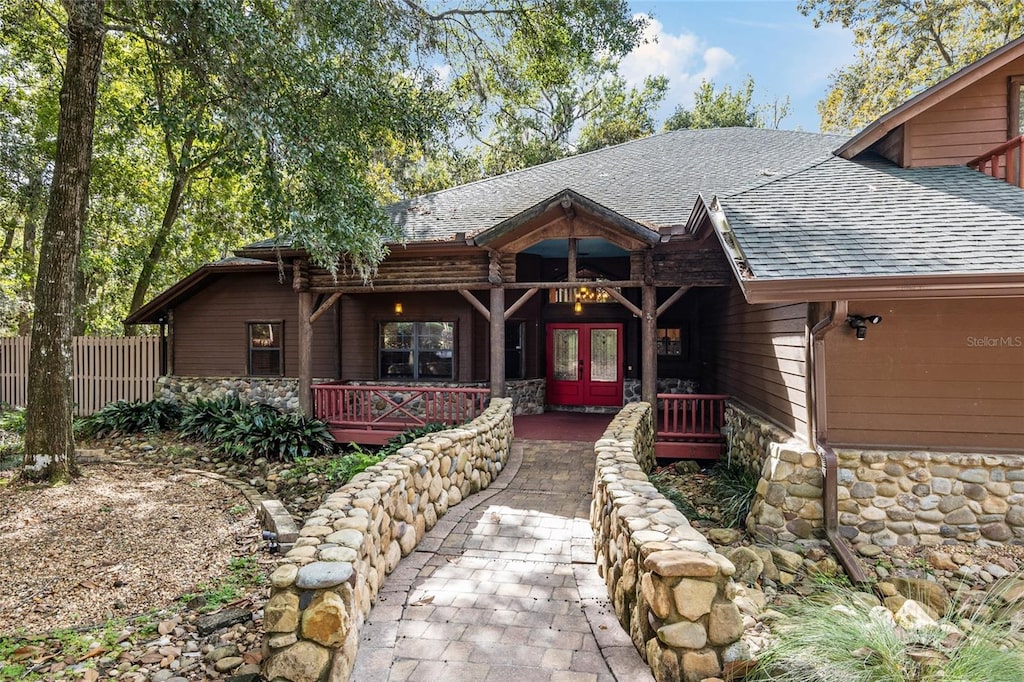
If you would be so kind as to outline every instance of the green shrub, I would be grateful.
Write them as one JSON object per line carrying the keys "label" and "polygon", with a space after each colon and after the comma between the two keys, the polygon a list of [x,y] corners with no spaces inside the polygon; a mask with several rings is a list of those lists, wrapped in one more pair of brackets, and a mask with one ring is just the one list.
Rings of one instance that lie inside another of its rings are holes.
{"label": "green shrub", "polygon": [[14,407],[12,408],[4,408],[0,413],[0,431],[5,431],[9,433],[23,435],[26,428],[26,409]]}
{"label": "green shrub", "polygon": [[712,495],[718,504],[721,524],[726,527],[741,527],[749,514],[759,480],[759,473],[741,464],[727,460],[715,465],[711,472],[710,482]]}
{"label": "green shrub", "polygon": [[82,436],[100,438],[110,435],[122,435],[146,432],[151,433],[175,427],[181,417],[181,410],[176,404],[157,400],[128,402],[121,400],[108,404],[98,411],[79,421],[79,428]]}
{"label": "green shrub", "polygon": [[785,609],[786,618],[775,621],[772,627],[774,638],[770,646],[758,654],[758,665],[746,679],[753,681],[794,682],[929,682],[943,680],[962,682],[1019,682],[1024,668],[1024,655],[1019,640],[1015,646],[1007,646],[1011,635],[1020,636],[1020,625],[1004,619],[985,623],[976,620],[954,624],[955,618],[948,616],[933,624],[897,627],[884,607],[877,606],[851,588],[833,586],[808,599],[799,600]]}
{"label": "green shrub", "polygon": [[339,486],[344,485],[356,475],[364,471],[369,467],[380,462],[383,457],[379,454],[364,449],[352,443],[349,451],[339,456],[333,457],[299,457],[284,477],[291,480],[302,478],[311,474],[323,479],[327,482]]}
{"label": "green shrub", "polygon": [[332,453],[335,442],[324,422],[297,414],[284,413],[271,406],[255,403],[243,403],[233,397],[217,400],[200,400],[186,406],[179,426],[179,433],[184,437],[212,443],[216,451],[232,458],[241,460],[262,457],[279,460],[286,460]]}
{"label": "green shrub", "polygon": [[405,431],[394,436],[387,441],[378,451],[378,455],[382,458],[395,454],[398,450],[424,435],[437,432],[451,428],[450,426],[442,423],[433,422]]}
{"label": "green shrub", "polygon": [[216,442],[219,434],[230,432],[237,420],[240,413],[252,414],[274,409],[267,406],[257,404],[245,405],[235,396],[218,399],[201,399],[185,404],[182,410],[182,416],[177,429],[181,436],[197,441]]}

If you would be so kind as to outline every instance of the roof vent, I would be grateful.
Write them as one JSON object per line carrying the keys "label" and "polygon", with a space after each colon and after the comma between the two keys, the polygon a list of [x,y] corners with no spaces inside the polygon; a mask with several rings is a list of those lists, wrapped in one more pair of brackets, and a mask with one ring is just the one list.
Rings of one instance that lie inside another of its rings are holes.
{"label": "roof vent", "polygon": [[766,177],[772,177],[778,174],[778,171],[774,169],[764,168],[757,171],[757,174]]}

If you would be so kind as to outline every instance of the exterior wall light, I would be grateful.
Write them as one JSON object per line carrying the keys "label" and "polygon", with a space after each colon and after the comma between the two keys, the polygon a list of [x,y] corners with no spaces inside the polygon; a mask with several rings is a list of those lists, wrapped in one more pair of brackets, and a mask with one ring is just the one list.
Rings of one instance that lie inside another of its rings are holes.
{"label": "exterior wall light", "polygon": [[847,318],[848,325],[855,330],[857,340],[862,341],[866,338],[867,324],[879,324],[883,318],[879,315],[869,315],[865,316],[857,315],[849,315]]}
{"label": "exterior wall light", "polygon": [[394,305],[394,314],[397,315],[402,315],[404,311],[403,304],[400,302],[396,302]]}
{"label": "exterior wall light", "polygon": [[582,314],[583,309],[582,300],[578,294],[574,303],[573,310],[576,315]]}

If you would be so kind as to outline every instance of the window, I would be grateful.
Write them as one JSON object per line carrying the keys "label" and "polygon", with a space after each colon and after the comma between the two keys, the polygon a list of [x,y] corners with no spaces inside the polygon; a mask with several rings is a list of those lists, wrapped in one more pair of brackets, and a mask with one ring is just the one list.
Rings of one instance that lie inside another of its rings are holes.
{"label": "window", "polygon": [[506,322],[505,329],[505,379],[522,379],[524,375],[524,323],[519,321]]}
{"label": "window", "polygon": [[687,355],[686,341],[681,328],[657,328],[657,354],[661,356],[668,356],[683,357]]}
{"label": "window", "polygon": [[283,376],[283,322],[248,322],[248,354],[249,374],[255,376]]}
{"label": "window", "polygon": [[454,322],[415,322],[384,322],[380,326],[379,353],[379,374],[382,379],[440,380],[453,378]]}

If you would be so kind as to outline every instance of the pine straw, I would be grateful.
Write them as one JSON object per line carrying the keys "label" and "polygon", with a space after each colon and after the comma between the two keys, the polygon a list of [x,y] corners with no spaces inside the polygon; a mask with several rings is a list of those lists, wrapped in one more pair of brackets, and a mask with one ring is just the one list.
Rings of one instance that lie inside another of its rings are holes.
{"label": "pine straw", "polygon": [[131,616],[173,604],[179,597],[228,573],[228,560],[252,547],[260,535],[254,513],[238,491],[223,483],[193,474],[178,473],[168,468],[141,468],[108,464],[84,465],[82,478],[67,486],[0,486],[0,582],[4,592],[0,604],[0,634],[40,632],[56,628],[94,625],[114,616]]}

